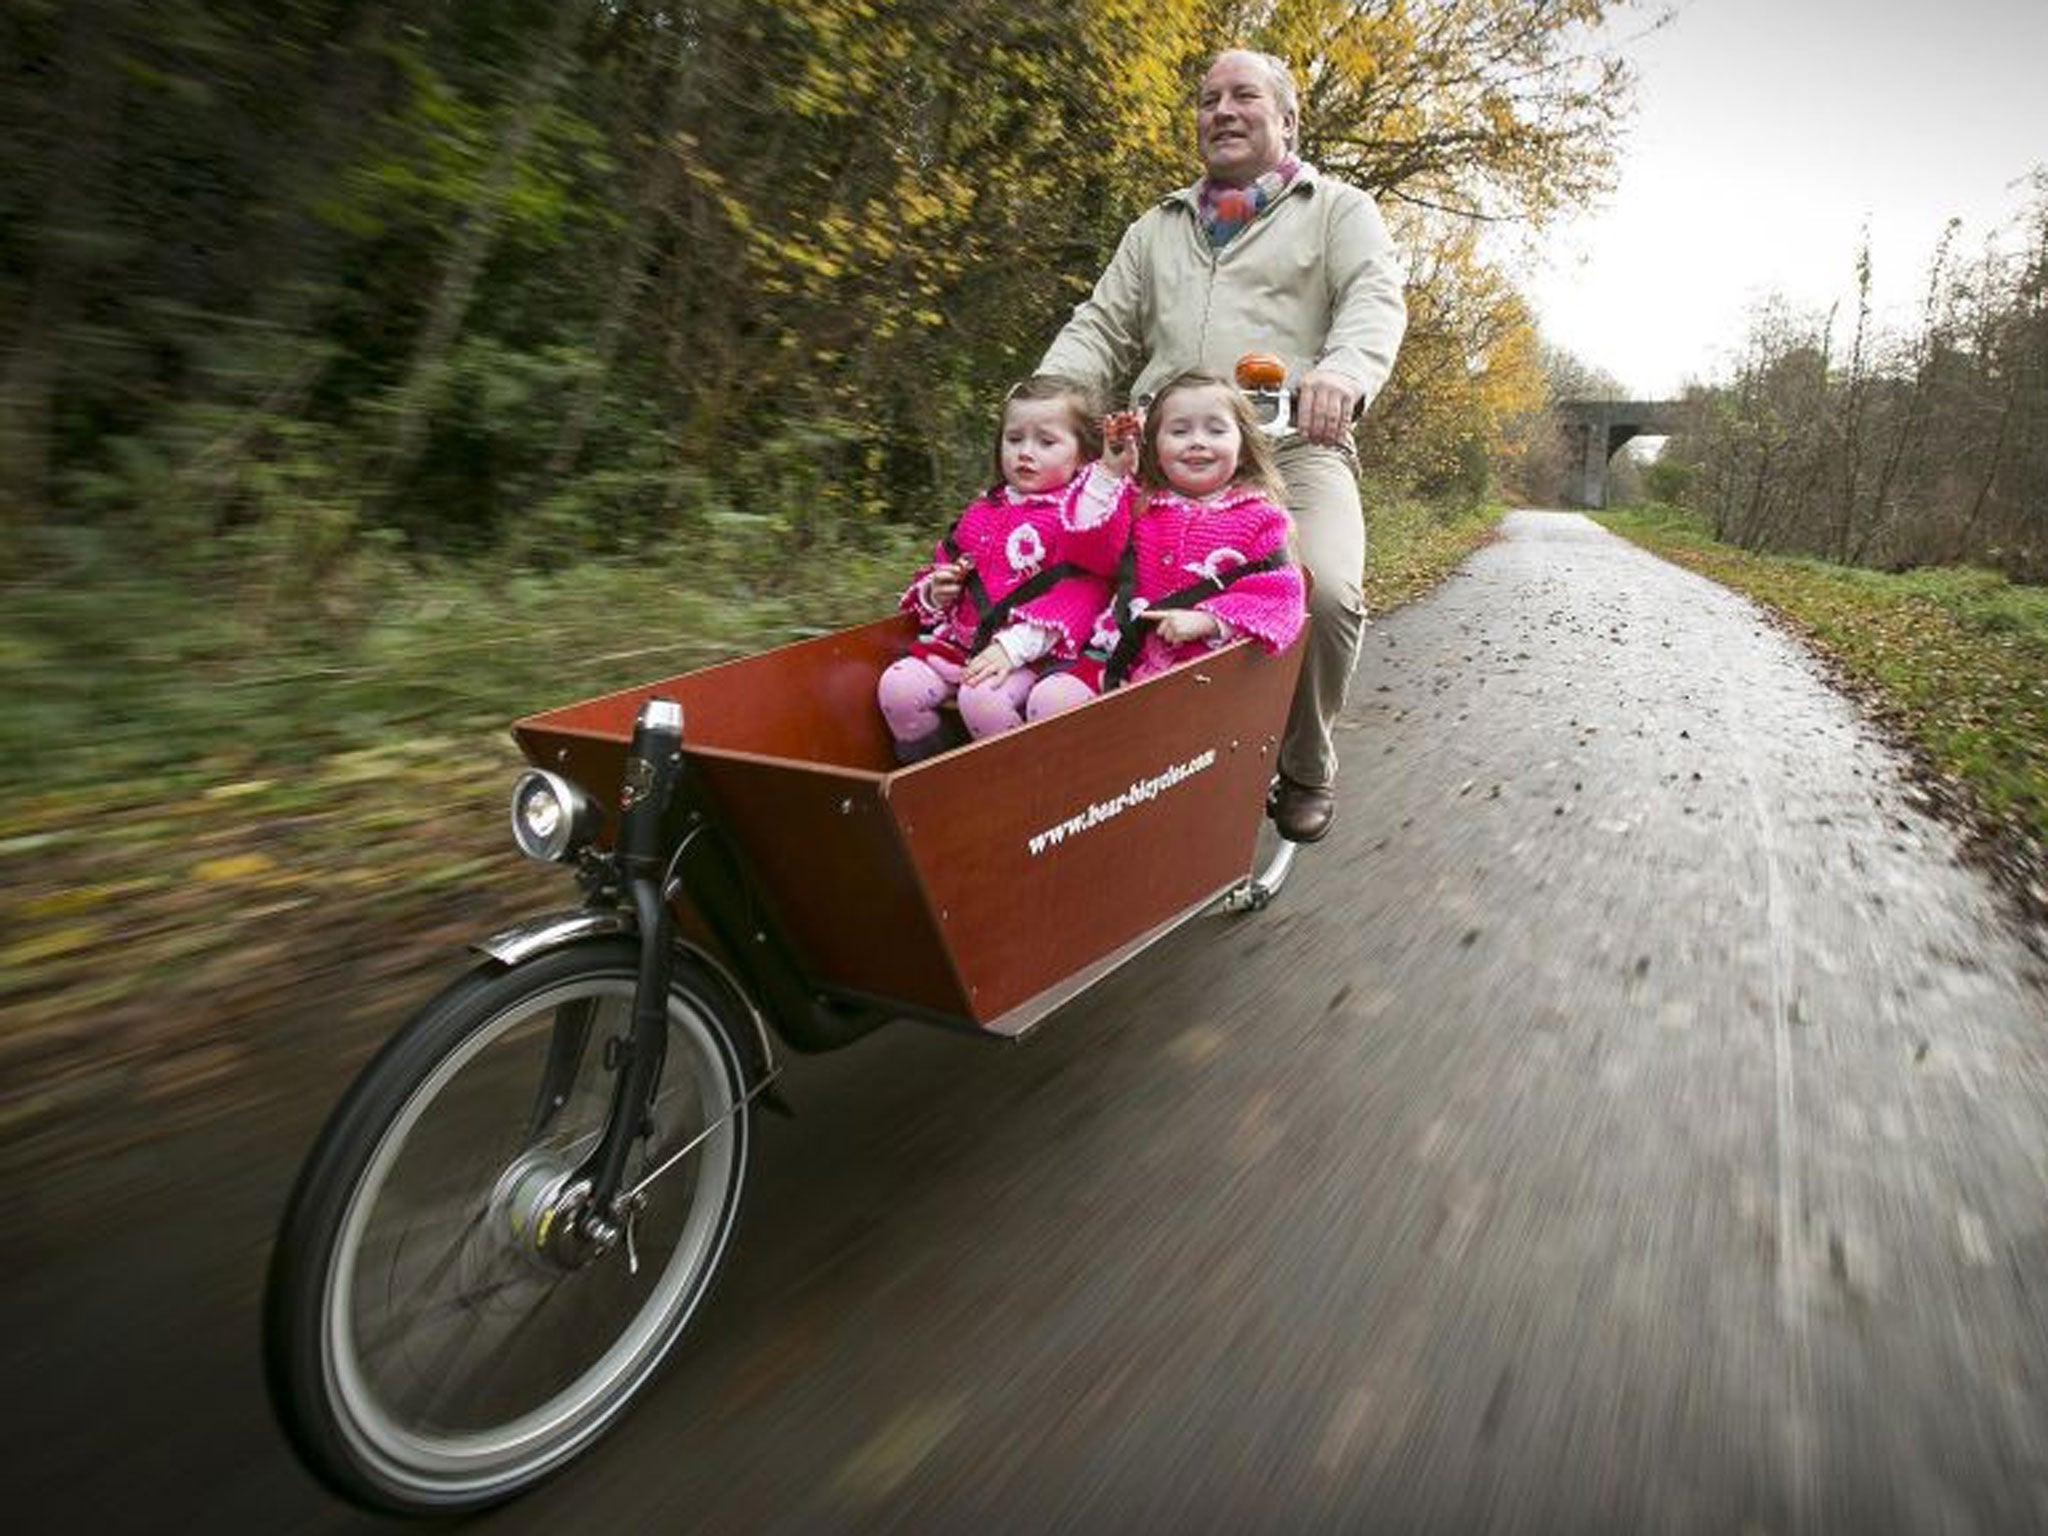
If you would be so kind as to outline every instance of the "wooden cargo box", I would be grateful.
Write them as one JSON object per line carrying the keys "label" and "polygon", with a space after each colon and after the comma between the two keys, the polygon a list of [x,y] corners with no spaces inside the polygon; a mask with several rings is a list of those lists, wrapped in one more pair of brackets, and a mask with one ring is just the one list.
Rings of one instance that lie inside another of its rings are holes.
{"label": "wooden cargo box", "polygon": [[998,1034],[1016,1035],[1154,937],[1246,876],[1303,646],[1272,658],[1245,641],[1064,715],[962,747],[906,769],[897,767],[874,697],[876,678],[913,638],[909,619],[896,617],[527,717],[513,728],[525,753],[614,807],[626,745],[641,702],[657,694],[682,704],[687,762],[815,986],[850,999],[882,999]]}

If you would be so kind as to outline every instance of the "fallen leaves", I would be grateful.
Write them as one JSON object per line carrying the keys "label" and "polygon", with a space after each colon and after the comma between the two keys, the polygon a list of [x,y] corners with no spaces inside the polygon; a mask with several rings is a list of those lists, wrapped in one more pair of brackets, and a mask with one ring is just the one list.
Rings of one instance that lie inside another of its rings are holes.
{"label": "fallen leaves", "polygon": [[1912,756],[1918,790],[1930,809],[1969,832],[1973,853],[2038,925],[2048,919],[2048,695],[2048,603],[2037,588],[2013,588],[1984,572],[1917,572],[1902,576],[1750,554],[1653,521],[1620,514],[1603,518],[1608,526],[1668,559],[1759,600],[1777,623],[1817,653],[1835,679]]}
{"label": "fallen leaves", "polygon": [[[87,1099],[106,1112],[128,1098],[204,1093],[227,1105],[263,1092],[249,1046],[276,1033],[290,1013],[381,1004],[384,986],[358,976],[351,999],[337,997],[336,957],[374,951],[380,979],[391,966],[425,975],[443,962],[450,977],[461,968],[461,938],[563,896],[560,874],[517,858],[504,835],[499,797],[519,761],[509,742],[495,739],[458,756],[436,741],[345,754],[292,779],[244,778],[211,793],[109,807],[91,791],[43,798],[34,809],[41,830],[0,845],[0,992],[9,1004],[0,1046],[0,1129],[21,1137],[52,1129]],[[402,997],[390,1001],[394,1027],[404,1011]]]}
{"label": "fallen leaves", "polygon": [[226,883],[247,881],[269,873],[276,867],[270,858],[260,853],[247,853],[202,861],[192,866],[192,877],[205,883]]}

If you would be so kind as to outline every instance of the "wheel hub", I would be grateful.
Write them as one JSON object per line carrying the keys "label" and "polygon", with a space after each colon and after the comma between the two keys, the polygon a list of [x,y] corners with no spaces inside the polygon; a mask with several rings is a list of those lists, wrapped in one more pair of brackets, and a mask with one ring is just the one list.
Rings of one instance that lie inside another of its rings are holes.
{"label": "wheel hub", "polygon": [[590,1228],[590,1182],[577,1176],[576,1168],[558,1152],[538,1148],[516,1159],[500,1181],[495,1202],[500,1212],[499,1230],[508,1235],[514,1248],[534,1262],[556,1272],[581,1268],[607,1251],[613,1242],[594,1237]]}

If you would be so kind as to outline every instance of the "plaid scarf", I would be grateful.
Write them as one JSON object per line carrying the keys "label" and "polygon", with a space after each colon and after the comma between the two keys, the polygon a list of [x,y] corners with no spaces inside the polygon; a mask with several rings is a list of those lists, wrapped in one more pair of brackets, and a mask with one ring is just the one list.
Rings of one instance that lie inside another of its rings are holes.
{"label": "plaid scarf", "polygon": [[1301,160],[1290,155],[1247,187],[1220,186],[1205,177],[1198,188],[1198,216],[1212,249],[1221,249],[1275,201],[1301,170]]}

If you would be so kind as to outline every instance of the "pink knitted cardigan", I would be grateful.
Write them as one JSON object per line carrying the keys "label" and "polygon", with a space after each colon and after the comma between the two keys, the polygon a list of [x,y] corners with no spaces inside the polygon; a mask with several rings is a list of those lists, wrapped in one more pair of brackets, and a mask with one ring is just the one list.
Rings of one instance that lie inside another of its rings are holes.
{"label": "pink knitted cardigan", "polygon": [[[1290,546],[1292,523],[1288,513],[1250,488],[1231,487],[1208,501],[1191,500],[1169,489],[1142,491],[1132,480],[1112,480],[1105,471],[1091,470],[1080,495],[1070,498],[1064,529],[1063,557],[1112,577],[1128,541],[1135,546],[1133,611],[1138,611],[1204,577],[1217,576]],[[1291,563],[1250,575],[1193,606],[1225,621],[1236,635],[1250,636],[1271,653],[1287,648],[1299,634],[1307,613],[1305,588],[1298,565]],[[1205,654],[1223,641],[1197,641],[1171,647],[1150,631],[1130,675],[1132,681]],[[1106,604],[1094,624],[1089,647],[1105,651],[1117,641],[1113,611]],[[1025,616],[1036,617],[1027,603]]]}
{"label": "pink knitted cardigan", "polygon": [[[961,553],[971,559],[992,604],[998,603],[1016,587],[1046,567],[1071,558],[1065,551],[1064,514],[1087,477],[1080,476],[1053,492],[1023,495],[1000,486],[968,505],[951,533]],[[1067,658],[1078,656],[1109,596],[1108,580],[1100,573],[1086,571],[1063,579],[1049,591],[1011,613],[1008,623],[1026,619],[1053,632],[1058,637],[1049,655]],[[949,611],[935,608],[925,600],[924,583],[936,564],[950,560],[942,538],[901,599],[899,607],[917,616],[926,639],[944,641],[965,651],[970,648],[982,614],[966,591]]]}

